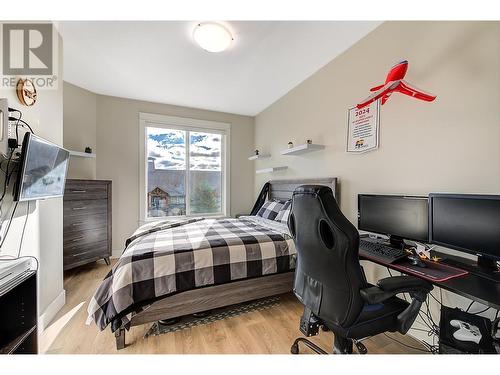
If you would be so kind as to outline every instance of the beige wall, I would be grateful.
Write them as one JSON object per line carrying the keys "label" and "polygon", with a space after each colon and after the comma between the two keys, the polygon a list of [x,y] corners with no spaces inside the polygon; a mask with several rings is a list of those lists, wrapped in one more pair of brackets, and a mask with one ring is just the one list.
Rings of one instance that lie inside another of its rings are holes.
{"label": "beige wall", "polygon": [[254,202],[253,194],[254,178],[253,163],[247,160],[253,149],[254,125],[253,118],[245,116],[153,103],[99,95],[97,101],[97,179],[109,179],[113,181],[113,245],[114,255],[119,254],[123,249],[125,240],[139,226],[139,112],[159,114],[231,123],[230,186],[231,215],[249,212]]}
{"label": "beige wall", "polygon": [[[46,326],[64,302],[63,275],[63,237],[62,198],[55,198],[42,201],[30,202],[29,213],[20,256],[29,255],[37,257],[40,265],[38,276],[38,313],[41,318],[39,322],[41,330]],[[9,99],[9,106],[23,110],[23,119],[31,125],[36,134],[59,145],[63,145],[63,86],[61,83],[57,89],[38,89],[38,100],[34,106],[30,107],[23,106],[17,98],[14,88],[0,89],[0,97]],[[19,203],[10,230],[3,246],[0,250],[0,255],[17,255],[27,211],[27,203]],[[12,190],[14,183],[11,183],[2,206],[2,237],[8,223],[13,206],[12,199]],[[59,37],[59,44],[58,77],[62,77],[62,39]]]}
{"label": "beige wall", "polygon": [[[96,121],[97,95],[91,92],[64,81],[64,147],[69,150],[78,151],[83,152],[87,146],[91,147],[94,153],[97,152],[96,147]],[[68,170],[68,178],[96,179],[96,158],[71,157]]]}
{"label": "beige wall", "polygon": [[[340,180],[342,212],[356,224],[357,193],[426,194],[430,192],[455,192],[500,193],[500,69],[500,22],[389,22],[384,24],[287,94],[257,116],[255,122],[255,147],[272,153],[272,158],[257,162],[257,168],[276,165],[288,165],[287,172],[271,175],[256,175],[254,191],[255,195],[268,178],[282,178],[338,176]],[[369,87],[383,83],[387,72],[394,63],[404,59],[409,60],[408,81],[439,96],[434,103],[427,103],[396,94],[381,108],[380,149],[363,155],[346,155],[346,110],[367,96]],[[326,149],[301,156],[281,156],[280,152],[290,139],[297,144],[309,138],[318,143],[326,145]],[[382,270],[368,264],[366,269],[371,278],[381,275]],[[453,304],[464,304],[462,300],[455,296],[445,295]]]}

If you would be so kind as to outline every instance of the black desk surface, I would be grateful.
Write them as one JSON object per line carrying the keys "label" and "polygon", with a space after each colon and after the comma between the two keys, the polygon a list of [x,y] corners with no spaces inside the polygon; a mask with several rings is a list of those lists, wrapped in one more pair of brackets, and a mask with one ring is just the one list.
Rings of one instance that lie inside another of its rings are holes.
{"label": "black desk surface", "polygon": [[[433,282],[433,284],[439,287],[475,301],[498,310],[500,310],[500,282],[496,282],[489,279],[485,278],[469,273],[469,274],[443,282]],[[361,260],[367,260],[381,265],[399,272],[399,270],[393,268],[391,264],[376,260],[360,257]],[[437,255],[446,256],[438,253]]]}

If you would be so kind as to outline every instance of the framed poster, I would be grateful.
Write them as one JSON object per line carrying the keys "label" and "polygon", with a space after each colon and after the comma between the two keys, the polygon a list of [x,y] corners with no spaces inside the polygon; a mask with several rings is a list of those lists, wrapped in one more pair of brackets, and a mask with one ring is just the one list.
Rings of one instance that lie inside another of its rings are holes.
{"label": "framed poster", "polygon": [[377,149],[379,145],[379,133],[380,111],[380,100],[378,100],[360,109],[356,108],[358,107],[349,108],[348,113],[347,153],[362,153]]}

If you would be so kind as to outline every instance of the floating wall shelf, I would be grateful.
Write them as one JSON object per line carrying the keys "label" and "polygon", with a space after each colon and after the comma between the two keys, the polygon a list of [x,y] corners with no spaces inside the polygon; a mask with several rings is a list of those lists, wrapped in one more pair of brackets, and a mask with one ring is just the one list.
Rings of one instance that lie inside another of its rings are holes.
{"label": "floating wall shelf", "polygon": [[248,160],[254,160],[268,158],[272,155],[269,154],[258,154],[260,155],[255,155],[248,157]]}
{"label": "floating wall shelf", "polygon": [[281,152],[282,155],[298,155],[314,151],[320,150],[325,148],[325,146],[323,145],[311,144],[306,143],[306,144],[299,145],[292,148],[286,149]]}
{"label": "floating wall shelf", "polygon": [[279,167],[275,167],[267,168],[256,170],[257,175],[258,174],[265,173],[272,173],[278,171],[285,170],[289,167],[285,166],[281,166]]}
{"label": "floating wall shelf", "polygon": [[70,156],[78,157],[91,158],[96,158],[96,154],[94,153],[88,153],[76,151],[71,151],[70,149],[69,154],[70,152]]}

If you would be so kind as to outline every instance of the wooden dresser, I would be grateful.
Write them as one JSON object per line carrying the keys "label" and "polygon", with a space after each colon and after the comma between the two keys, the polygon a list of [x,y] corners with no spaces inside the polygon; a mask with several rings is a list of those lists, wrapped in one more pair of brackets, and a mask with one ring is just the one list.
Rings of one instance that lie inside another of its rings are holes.
{"label": "wooden dresser", "polygon": [[64,222],[63,231],[64,255],[63,264],[65,270],[102,259],[109,265],[110,264],[111,248],[111,181],[100,180],[67,179],[64,197]]}

